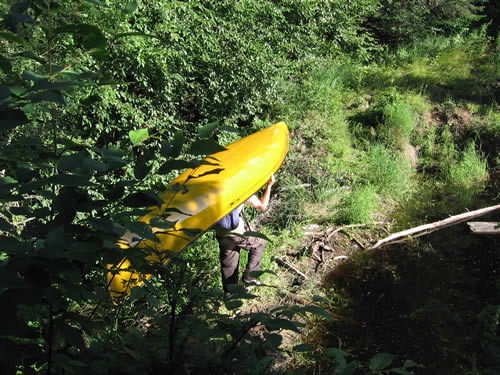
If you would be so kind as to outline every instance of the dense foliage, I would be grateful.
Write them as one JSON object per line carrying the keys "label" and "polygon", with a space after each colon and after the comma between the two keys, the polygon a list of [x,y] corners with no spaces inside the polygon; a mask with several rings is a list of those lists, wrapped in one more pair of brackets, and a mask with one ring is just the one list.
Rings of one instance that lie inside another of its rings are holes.
{"label": "dense foliage", "polygon": [[[157,195],[180,169],[199,165],[201,157],[220,149],[219,144],[235,139],[234,130],[244,134],[263,124],[256,119],[281,113],[288,96],[282,86],[307,87],[298,96],[314,105],[308,80],[312,69],[338,57],[367,62],[391,44],[443,32],[461,32],[478,19],[479,5],[471,1],[410,2],[369,0],[341,1],[330,0],[236,1],[132,1],[125,3],[98,0],[58,2],[28,0],[3,2],[0,6],[0,269],[0,302],[4,316],[0,325],[0,362],[5,373],[126,373],[134,371],[208,373],[261,373],[273,371],[271,354],[281,346],[284,330],[297,331],[303,325],[295,318],[326,314],[317,304],[303,307],[278,306],[266,313],[233,314],[242,303],[231,301],[223,307],[217,278],[208,276],[218,265],[209,236],[193,250],[192,257],[172,263],[166,271],[146,264],[142,250],[121,250],[115,243],[128,230],[143,238],[156,240],[149,227],[134,220],[162,201]],[[401,119],[411,117],[412,107],[397,95],[388,93],[371,114],[373,118],[383,117],[380,134],[366,155],[383,163],[397,163],[389,148],[405,148],[414,129],[412,121],[401,127]],[[114,306],[109,299],[104,276],[110,264],[115,264],[126,254],[137,269],[158,275],[146,288],[136,288],[126,304]],[[396,188],[381,166],[380,172],[344,201],[347,208],[365,201],[377,206],[377,195]],[[330,158],[350,158],[350,142],[343,142],[329,144]],[[471,145],[462,163],[477,165],[478,184],[483,182],[483,165]],[[384,355],[373,358],[373,371],[382,371],[393,360]],[[465,181],[463,189],[471,190],[461,168],[450,168],[451,181]],[[340,213],[335,220],[354,221],[369,218],[353,211]],[[360,84],[360,74],[340,68],[352,88]],[[278,229],[292,221],[297,209],[289,205],[287,219],[273,223]],[[346,122],[325,135],[349,134]],[[332,349],[330,356],[341,363],[346,353]],[[334,102],[330,99],[321,105],[334,117]],[[325,180],[325,176],[309,176],[315,184]],[[490,98],[496,84],[490,83],[486,97]],[[367,134],[361,129],[353,134],[359,138]],[[343,374],[356,368],[344,364]],[[416,365],[407,361],[401,371]],[[240,290],[242,299],[253,297]],[[341,80],[327,81],[333,86]]]}

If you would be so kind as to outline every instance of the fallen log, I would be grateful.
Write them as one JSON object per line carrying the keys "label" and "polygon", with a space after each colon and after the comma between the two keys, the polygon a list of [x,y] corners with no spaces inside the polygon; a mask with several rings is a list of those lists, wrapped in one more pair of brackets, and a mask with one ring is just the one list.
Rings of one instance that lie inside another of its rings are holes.
{"label": "fallen log", "polygon": [[500,222],[467,222],[472,233],[480,235],[500,235]]}
{"label": "fallen log", "polygon": [[423,225],[399,232],[393,234],[379,241],[372,247],[367,250],[375,249],[403,238],[413,237],[413,238],[428,234],[437,230],[447,227],[455,225],[473,218],[481,216],[494,211],[500,209],[500,205],[496,205],[476,210],[453,216],[443,220]]}

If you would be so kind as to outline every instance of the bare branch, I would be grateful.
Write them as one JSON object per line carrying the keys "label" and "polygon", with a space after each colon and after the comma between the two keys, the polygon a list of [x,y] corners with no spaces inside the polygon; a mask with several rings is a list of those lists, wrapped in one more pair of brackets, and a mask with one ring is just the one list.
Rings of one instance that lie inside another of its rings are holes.
{"label": "bare branch", "polygon": [[395,233],[379,241],[372,247],[367,250],[375,249],[387,244],[403,238],[411,237],[415,237],[427,234],[440,229],[461,223],[475,217],[481,216],[494,211],[500,209],[500,205],[496,205],[468,212],[453,216],[443,220],[428,224],[426,224],[413,228]]}

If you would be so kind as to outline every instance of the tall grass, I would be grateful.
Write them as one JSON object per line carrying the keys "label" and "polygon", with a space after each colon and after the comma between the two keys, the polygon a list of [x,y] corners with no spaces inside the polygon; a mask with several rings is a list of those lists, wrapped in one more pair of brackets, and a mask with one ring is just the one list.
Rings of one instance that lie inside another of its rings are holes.
{"label": "tall grass", "polygon": [[398,100],[385,106],[383,110],[383,123],[380,130],[387,144],[395,145],[403,148],[408,142],[409,144],[410,137],[416,126],[416,118],[412,106],[403,100]]}
{"label": "tall grass", "polygon": [[445,193],[454,198],[460,201],[465,205],[471,203],[476,195],[482,191],[488,178],[487,163],[476,150],[474,143],[470,143],[463,152],[458,163],[452,164],[447,171],[445,178],[446,182],[446,188]]}
{"label": "tall grass", "polygon": [[341,222],[350,224],[361,223],[365,223],[370,221],[373,219],[378,207],[378,203],[379,199],[374,186],[366,185],[352,192],[344,201],[341,209],[339,213],[338,220]]}
{"label": "tall grass", "polygon": [[376,192],[382,194],[388,198],[399,199],[403,197],[412,187],[412,182],[411,178],[413,174],[410,164],[401,154],[390,150],[382,144],[378,143],[371,147],[366,154],[365,166],[361,174],[362,181],[372,186]]}

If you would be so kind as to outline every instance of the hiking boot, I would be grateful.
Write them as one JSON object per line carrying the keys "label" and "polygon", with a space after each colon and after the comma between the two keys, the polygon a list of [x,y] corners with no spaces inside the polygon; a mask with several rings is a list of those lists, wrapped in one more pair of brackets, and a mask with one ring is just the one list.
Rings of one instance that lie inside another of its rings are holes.
{"label": "hiking boot", "polygon": [[242,279],[243,283],[248,286],[248,285],[252,285],[257,286],[263,285],[263,283],[261,282],[256,278],[250,276],[244,275]]}

